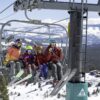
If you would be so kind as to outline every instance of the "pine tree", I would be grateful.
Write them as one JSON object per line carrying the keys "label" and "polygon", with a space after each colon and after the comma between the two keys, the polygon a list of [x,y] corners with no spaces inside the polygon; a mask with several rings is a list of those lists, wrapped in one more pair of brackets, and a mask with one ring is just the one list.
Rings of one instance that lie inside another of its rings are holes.
{"label": "pine tree", "polygon": [[8,92],[7,88],[6,81],[2,73],[0,73],[0,98],[2,98],[4,100],[9,100]]}

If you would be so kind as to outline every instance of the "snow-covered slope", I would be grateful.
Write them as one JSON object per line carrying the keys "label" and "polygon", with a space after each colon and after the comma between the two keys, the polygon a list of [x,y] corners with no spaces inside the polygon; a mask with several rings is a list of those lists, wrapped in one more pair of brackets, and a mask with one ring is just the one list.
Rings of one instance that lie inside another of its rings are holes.
{"label": "snow-covered slope", "polygon": [[[42,82],[41,85],[43,87],[39,88],[38,87],[38,83],[34,85],[32,84],[28,84],[30,85],[26,86],[25,83],[20,85],[14,86],[12,86],[8,87],[9,91],[9,94],[10,100],[35,100],[33,99],[40,100],[58,100],[58,95],[54,96],[55,97],[51,97],[49,96],[50,92],[54,89],[53,88],[51,84],[45,85],[45,82]],[[100,77],[96,77],[96,74],[92,75],[89,74],[91,73],[87,73],[86,76],[87,83],[88,82],[92,85],[88,87],[88,92],[89,90],[90,96],[89,95],[88,100],[100,100],[100,92],[96,94],[93,94],[93,91],[97,89],[97,85],[100,81]],[[64,100],[65,98],[66,92],[66,88],[65,86],[58,92],[61,94],[61,98],[60,96],[59,100]],[[98,86],[99,92],[100,90],[100,86]]]}

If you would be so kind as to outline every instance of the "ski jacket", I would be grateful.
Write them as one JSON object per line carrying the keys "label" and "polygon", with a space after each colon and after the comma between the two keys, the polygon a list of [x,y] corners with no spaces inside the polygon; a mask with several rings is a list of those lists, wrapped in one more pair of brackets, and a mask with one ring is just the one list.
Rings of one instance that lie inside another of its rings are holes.
{"label": "ski jacket", "polygon": [[38,66],[42,65],[42,64],[46,63],[45,57],[43,53],[38,53],[35,58],[35,65]]}
{"label": "ski jacket", "polygon": [[12,46],[8,48],[7,53],[5,59],[5,61],[9,62],[10,61],[15,61],[19,59],[21,52],[20,48],[18,48],[14,45],[12,45]]}
{"label": "ski jacket", "polygon": [[61,48],[57,47],[52,48],[51,45],[49,45],[46,50],[45,53],[46,59],[48,62],[52,62],[55,63],[62,60],[63,58],[63,54]]}
{"label": "ski jacket", "polygon": [[33,53],[29,54],[26,52],[25,53],[21,55],[20,59],[25,63],[30,64],[34,63],[34,56],[36,55],[31,54]]}
{"label": "ski jacket", "polygon": [[49,45],[44,52],[45,56],[47,62],[50,62],[52,54],[50,51],[51,45]]}

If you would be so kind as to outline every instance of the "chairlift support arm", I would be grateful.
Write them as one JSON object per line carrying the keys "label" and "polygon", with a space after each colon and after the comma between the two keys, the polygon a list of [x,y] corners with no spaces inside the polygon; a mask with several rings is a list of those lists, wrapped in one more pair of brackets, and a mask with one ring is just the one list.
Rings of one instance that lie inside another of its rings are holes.
{"label": "chairlift support arm", "polygon": [[[26,10],[39,9],[46,9],[61,10],[72,10],[70,9],[74,10],[72,9],[76,10],[74,9],[80,9],[81,11],[82,7],[82,3],[78,3],[74,2],[75,3],[71,2],[67,2],[53,1],[55,2],[51,1],[53,2],[47,1],[43,1],[37,0],[33,1],[35,0],[30,0],[32,1],[31,4],[27,2],[29,1],[27,0],[23,2],[18,5],[18,3],[16,6],[16,2],[18,1],[15,1],[14,5],[13,9],[14,7],[14,11],[22,10]],[[83,9],[87,9],[86,10],[88,9],[88,11],[96,12],[100,12],[100,4],[92,4],[86,3],[88,4],[84,3],[84,5]]]}

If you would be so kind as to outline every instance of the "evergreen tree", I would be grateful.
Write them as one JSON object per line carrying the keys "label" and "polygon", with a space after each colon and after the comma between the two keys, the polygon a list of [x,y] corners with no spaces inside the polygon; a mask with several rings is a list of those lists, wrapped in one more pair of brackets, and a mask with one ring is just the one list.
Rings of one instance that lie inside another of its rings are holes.
{"label": "evergreen tree", "polygon": [[2,98],[4,100],[9,100],[8,92],[6,84],[6,81],[2,73],[0,71],[0,98]]}

